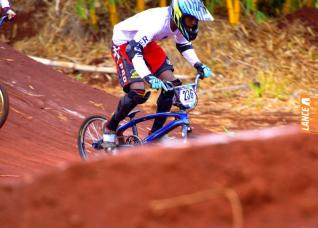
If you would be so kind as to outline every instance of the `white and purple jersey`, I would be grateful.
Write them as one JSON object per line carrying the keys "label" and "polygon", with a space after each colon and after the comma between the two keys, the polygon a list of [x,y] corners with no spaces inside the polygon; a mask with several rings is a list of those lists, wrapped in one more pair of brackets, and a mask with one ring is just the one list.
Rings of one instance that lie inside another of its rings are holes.
{"label": "white and purple jersey", "polygon": [[7,0],[0,0],[0,4],[2,8],[10,7],[9,1]]}
{"label": "white and purple jersey", "polygon": [[[171,20],[170,11],[169,7],[163,7],[161,8],[153,8],[139,13],[121,22],[114,26],[112,41],[116,46],[120,46],[129,42],[133,40],[135,41],[144,47],[148,44],[153,41],[159,41],[168,38],[173,37],[177,45],[178,49],[182,54],[188,61],[192,66],[199,61],[198,57],[192,47],[191,42],[187,41],[179,30],[172,31],[170,26]],[[135,69],[142,78],[150,74],[150,73],[142,56],[136,55],[132,60]],[[186,47],[188,48],[181,48]]]}

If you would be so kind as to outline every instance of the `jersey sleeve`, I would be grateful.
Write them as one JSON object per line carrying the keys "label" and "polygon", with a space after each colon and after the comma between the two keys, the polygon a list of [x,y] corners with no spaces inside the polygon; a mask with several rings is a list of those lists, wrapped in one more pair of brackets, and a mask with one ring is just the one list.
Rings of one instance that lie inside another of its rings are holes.
{"label": "jersey sleeve", "polygon": [[151,74],[151,73],[145,62],[143,54],[143,49],[144,48],[152,41],[157,31],[154,29],[143,29],[139,31],[138,31],[134,37],[134,41],[139,44],[140,49],[142,49],[138,52],[136,54],[132,59],[132,63],[133,63],[135,69],[141,78],[143,78],[146,76]]}
{"label": "jersey sleeve", "polygon": [[194,49],[193,48],[192,43],[186,40],[180,32],[179,34],[175,35],[175,38],[176,46],[178,50],[189,63],[193,66],[196,64],[194,63],[200,62],[200,61]]}
{"label": "jersey sleeve", "polygon": [[3,8],[10,7],[9,1],[7,0],[0,0],[1,6]]}

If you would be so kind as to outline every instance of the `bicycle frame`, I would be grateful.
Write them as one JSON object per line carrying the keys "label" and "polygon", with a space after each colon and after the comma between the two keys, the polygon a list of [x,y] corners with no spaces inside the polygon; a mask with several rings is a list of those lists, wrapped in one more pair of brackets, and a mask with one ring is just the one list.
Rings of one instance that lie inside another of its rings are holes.
{"label": "bicycle frame", "polygon": [[[195,83],[183,85],[184,86],[175,86],[170,82],[165,82],[168,91],[174,91],[173,105],[179,108],[179,110],[174,112],[164,112],[152,114],[137,118],[134,116],[139,112],[138,110],[132,111],[128,114],[130,121],[122,125],[117,128],[117,143],[109,145],[107,141],[104,141],[105,127],[107,120],[106,116],[97,115],[88,117],[81,125],[78,138],[78,145],[80,154],[83,159],[87,160],[89,153],[93,153],[101,150],[110,151],[115,151],[109,154],[116,154],[116,148],[125,147],[129,147],[140,144],[147,144],[159,139],[178,127],[181,127],[181,136],[185,142],[190,131],[191,133],[188,111],[195,108],[197,104],[197,94],[198,82],[201,76],[197,75],[195,79]],[[149,120],[153,120],[160,117],[165,118],[174,118],[161,128],[149,135],[141,139],[138,134],[138,124],[142,123]],[[93,131],[97,134],[91,135],[90,131],[91,123]],[[129,133],[132,128],[132,135],[124,134],[128,129]],[[86,132],[88,129],[88,138],[86,141]],[[87,152],[87,151],[93,148],[93,151]],[[95,128],[95,123],[97,124],[97,128]],[[95,130],[101,128],[101,131]]]}
{"label": "bicycle frame", "polygon": [[178,112],[166,112],[153,114],[142,117],[135,119],[133,119],[127,123],[117,129],[117,133],[120,133],[125,131],[129,128],[133,128],[133,133],[138,136],[138,133],[136,125],[142,122],[160,117],[173,117],[176,119],[172,121],[171,121],[163,127],[158,130],[145,138],[142,142],[143,143],[148,143],[155,140],[160,138],[174,129],[180,126],[184,126],[188,127],[189,126],[189,122],[188,113],[182,110]]}
{"label": "bicycle frame", "polygon": [[[142,143],[148,143],[152,141],[156,140],[160,138],[171,131],[180,126],[182,127],[182,136],[183,138],[187,137],[188,128],[190,124],[188,114],[186,110],[181,108],[180,107],[180,111],[176,112],[167,112],[152,114],[142,117],[136,119],[132,119],[127,123],[121,126],[117,129],[117,134],[120,135],[129,128],[132,128],[133,135],[138,136],[138,132],[137,125],[138,124],[142,122],[154,119],[158,117],[173,117],[176,119],[172,121],[171,121],[161,128],[155,132],[143,139]],[[200,75],[197,75],[194,83],[187,85],[194,85],[196,90],[198,86],[198,82],[201,77]],[[169,83],[165,85],[171,90],[175,91],[176,86],[175,88],[171,83],[169,85]]]}

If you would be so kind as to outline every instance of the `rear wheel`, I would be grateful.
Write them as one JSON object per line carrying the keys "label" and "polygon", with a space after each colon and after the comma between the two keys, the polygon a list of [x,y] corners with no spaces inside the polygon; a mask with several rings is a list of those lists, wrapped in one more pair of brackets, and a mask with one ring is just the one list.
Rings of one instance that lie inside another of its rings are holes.
{"label": "rear wheel", "polygon": [[3,86],[0,85],[0,129],[3,126],[7,118],[9,111],[9,98],[7,93]]}
{"label": "rear wheel", "polygon": [[103,128],[107,121],[107,119],[103,116],[95,115],[97,116],[92,116],[85,119],[80,128],[80,130],[78,136],[78,147],[80,155],[84,160],[92,159],[105,152],[104,148],[102,147],[103,137]]}

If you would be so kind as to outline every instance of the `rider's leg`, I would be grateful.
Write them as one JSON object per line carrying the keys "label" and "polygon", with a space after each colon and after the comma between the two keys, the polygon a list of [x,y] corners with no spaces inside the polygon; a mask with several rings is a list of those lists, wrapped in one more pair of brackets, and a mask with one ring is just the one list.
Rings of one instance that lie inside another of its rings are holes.
{"label": "rider's leg", "polygon": [[121,121],[126,118],[130,111],[131,111],[139,104],[145,103],[149,97],[149,95],[145,93],[145,87],[144,82],[136,82],[129,85],[129,92],[124,96],[120,99],[116,112],[113,114],[109,122],[107,123],[106,128],[106,132],[109,131],[116,131],[117,128],[120,122]]}
{"label": "rider's leg", "polygon": [[[171,109],[173,100],[174,92],[172,91],[166,91],[162,90],[160,96],[158,97],[157,104],[157,113],[162,112],[169,112]],[[180,80],[176,78],[171,70],[167,70],[167,71],[162,72],[159,77],[161,80],[168,81],[172,82],[174,86],[178,86],[182,84]],[[162,127],[166,121],[167,117],[158,117],[160,118],[156,118],[154,122],[152,127],[151,132],[154,132]]]}
{"label": "rider's leg", "polygon": [[143,79],[139,77],[139,76],[135,70],[133,65],[127,56],[126,52],[126,48],[127,44],[121,45],[122,46],[117,46],[113,43],[112,52],[112,56],[117,68],[117,72],[118,80],[123,89],[126,94],[120,100],[117,108],[115,112],[105,127],[105,133],[108,134],[111,132],[114,134],[119,124],[119,122],[125,118],[131,110],[139,104],[145,102],[145,90],[144,83]]}

